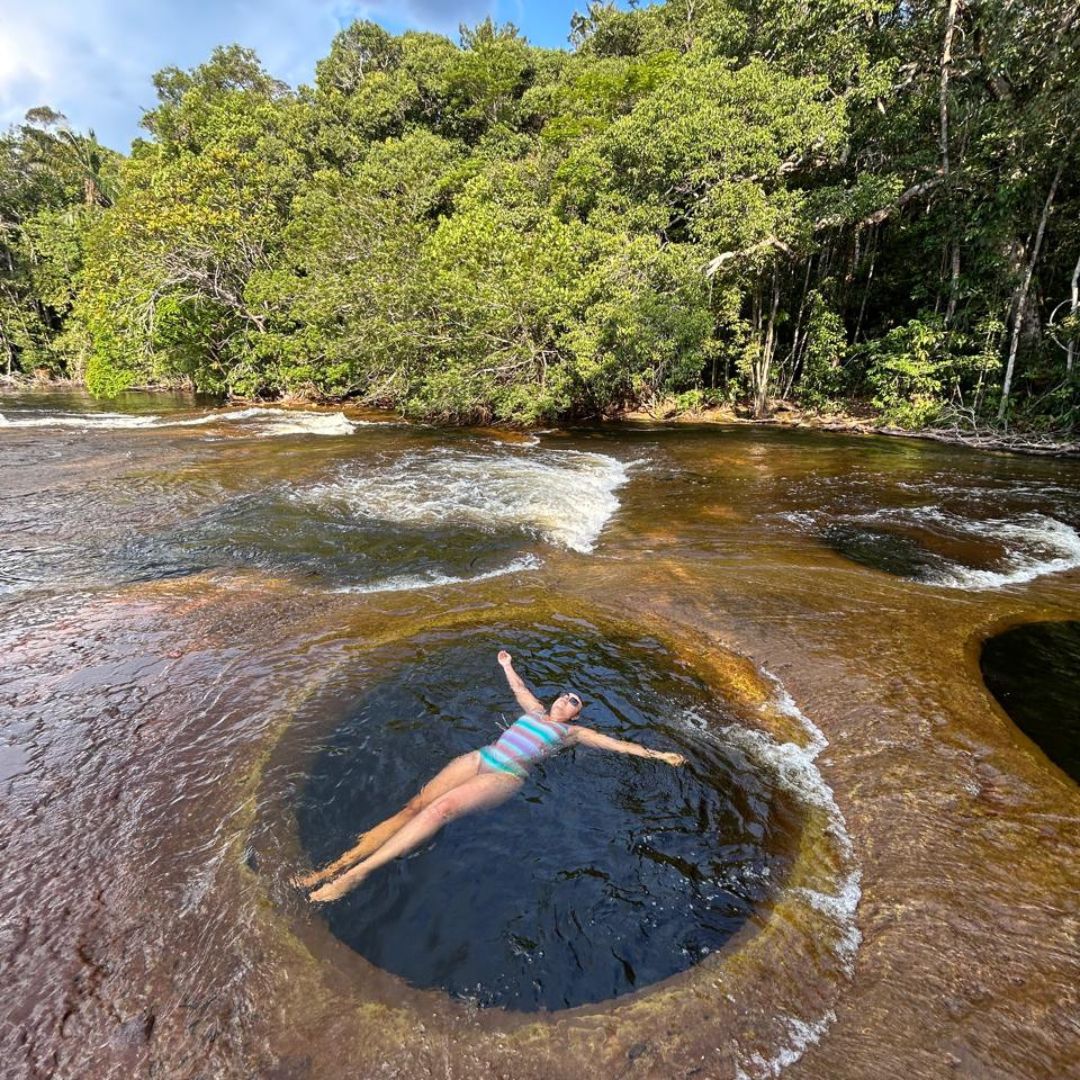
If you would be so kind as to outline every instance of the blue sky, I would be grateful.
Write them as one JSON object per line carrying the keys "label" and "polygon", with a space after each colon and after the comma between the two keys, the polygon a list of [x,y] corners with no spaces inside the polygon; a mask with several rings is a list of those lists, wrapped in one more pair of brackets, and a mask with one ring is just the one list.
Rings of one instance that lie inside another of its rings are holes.
{"label": "blue sky", "polygon": [[205,60],[215,45],[237,43],[254,48],[270,72],[293,85],[312,80],[316,60],[326,55],[334,34],[357,18],[369,18],[396,32],[409,28],[435,30],[456,38],[459,23],[475,23],[490,13],[499,22],[513,21],[535,45],[565,47],[572,13],[585,7],[585,0],[372,0],[360,3],[335,0],[66,0],[0,0],[0,129],[21,120],[28,108],[46,104],[64,113],[76,130],[94,129],[102,143],[124,151],[139,133],[139,117],[156,102],[150,76],[164,66],[191,67]]}

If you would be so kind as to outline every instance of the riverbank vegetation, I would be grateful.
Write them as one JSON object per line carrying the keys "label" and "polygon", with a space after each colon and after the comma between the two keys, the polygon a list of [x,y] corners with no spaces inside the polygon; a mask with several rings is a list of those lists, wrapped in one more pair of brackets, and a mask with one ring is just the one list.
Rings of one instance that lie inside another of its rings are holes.
{"label": "riverbank vegetation", "polygon": [[136,383],[187,380],[200,390],[246,396],[354,397],[432,419],[529,423],[673,400],[682,409],[737,403],[761,417],[781,398],[818,411],[854,409],[904,427],[996,424],[1069,433],[1080,415],[1080,8],[1059,1],[880,0],[671,0],[628,10],[594,2],[572,21],[569,50],[536,49],[507,24],[463,29],[458,44],[432,33],[393,34],[359,21],[335,37],[311,87],[290,88],[270,76],[250,50],[225,46],[194,70],[165,69],[154,78],[159,103],[142,118],[146,134],[122,157],[42,108],[0,138],[0,369],[82,378],[104,396]]}

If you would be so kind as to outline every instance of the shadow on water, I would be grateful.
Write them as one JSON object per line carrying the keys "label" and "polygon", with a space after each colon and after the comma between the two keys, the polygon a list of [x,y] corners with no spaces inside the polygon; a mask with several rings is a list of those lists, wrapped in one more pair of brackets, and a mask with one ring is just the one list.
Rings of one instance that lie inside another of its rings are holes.
{"label": "shadow on water", "polygon": [[447,577],[466,578],[496,572],[520,556],[530,539],[517,529],[485,530],[435,522],[417,525],[362,519],[340,511],[338,507],[297,502],[284,487],[235,497],[207,513],[172,530],[128,543],[121,554],[130,580],[151,580],[220,567],[253,567],[275,573],[297,574],[317,579],[328,587],[362,591],[421,585]]}
{"label": "shadow on water", "polygon": [[823,534],[823,539],[828,546],[843,556],[860,565],[902,577],[923,581],[928,580],[945,568],[945,562],[941,557],[930,551],[911,536],[847,524],[836,524],[828,527]]}
{"label": "shadow on water", "polygon": [[612,642],[588,630],[559,627],[498,635],[486,630],[463,644],[436,644],[364,692],[318,747],[296,811],[301,842],[315,865],[325,863],[355,842],[356,835],[395,811],[452,757],[491,742],[518,715],[494,658],[499,646],[514,650],[519,668],[544,700],[571,686],[587,701],[582,723],[613,735],[687,755],[685,768],[578,747],[535,767],[524,788],[503,807],[451,823],[426,849],[382,869],[346,898],[322,910],[334,934],[373,963],[418,987],[437,988],[477,1003],[523,1010],[558,1009],[609,999],[685,970],[727,941],[783,878],[793,844],[792,825],[773,811],[773,783],[735,748],[703,740],[692,727],[694,717],[721,727],[725,719],[712,693],[650,641]]}
{"label": "shadow on water", "polygon": [[213,395],[181,391],[127,391],[111,398],[97,398],[80,389],[61,390],[50,387],[41,389],[28,389],[12,393],[5,393],[0,401],[0,414],[17,419],[94,415],[122,415],[133,416],[166,415],[177,412],[184,412],[197,408],[210,408],[221,404],[223,399]]}
{"label": "shadow on water", "polygon": [[1070,621],[1033,623],[1013,628],[988,640],[983,647],[979,664],[987,687],[1012,719],[1051,759],[1074,779],[1080,782],[1080,621]]}
{"label": "shadow on water", "polygon": [[823,541],[840,554],[861,565],[915,581],[944,584],[966,571],[990,572],[1007,567],[1007,553],[999,541],[987,535],[964,533],[964,528],[978,528],[982,523],[961,521],[944,527],[938,516],[910,514],[910,519],[885,523],[837,522],[825,527]]}

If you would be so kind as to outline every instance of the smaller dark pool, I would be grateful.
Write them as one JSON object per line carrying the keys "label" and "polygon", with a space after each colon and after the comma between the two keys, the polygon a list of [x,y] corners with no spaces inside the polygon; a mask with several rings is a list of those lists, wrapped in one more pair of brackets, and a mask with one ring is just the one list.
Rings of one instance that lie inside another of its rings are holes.
{"label": "smaller dark pool", "polygon": [[959,584],[965,571],[993,571],[1005,566],[1003,549],[985,536],[965,535],[956,531],[949,533],[915,520],[908,522],[866,524],[847,522],[834,523],[824,530],[823,539],[834,550],[856,563],[894,575],[922,582]]}
{"label": "smaller dark pool", "polygon": [[572,624],[497,634],[487,630],[424,646],[366,691],[321,745],[297,807],[300,838],[314,865],[322,865],[353,844],[357,835],[395,811],[451,757],[491,742],[518,711],[495,660],[498,647],[511,649],[519,672],[544,701],[565,688],[578,689],[587,704],[580,723],[659,749],[677,749],[690,759],[685,767],[582,748],[567,750],[534,769],[523,790],[497,809],[452,822],[427,848],[381,869],[345,899],[318,910],[336,936],[374,963],[418,987],[438,988],[471,1001],[521,1010],[558,1009],[610,999],[687,969],[723,945],[784,879],[797,825],[777,804],[774,779],[735,750],[696,734],[690,714],[719,728],[725,720],[710,692],[653,641],[609,641],[577,620]]}
{"label": "smaller dark pool", "polygon": [[1032,623],[1011,629],[984,642],[979,664],[987,687],[1012,719],[1049,757],[1075,780],[1080,781],[1080,621]]}
{"label": "smaller dark pool", "polygon": [[914,538],[902,534],[852,525],[843,524],[827,527],[823,537],[827,545],[858,564],[899,576],[920,580],[924,580],[943,569],[943,560],[929,551]]}

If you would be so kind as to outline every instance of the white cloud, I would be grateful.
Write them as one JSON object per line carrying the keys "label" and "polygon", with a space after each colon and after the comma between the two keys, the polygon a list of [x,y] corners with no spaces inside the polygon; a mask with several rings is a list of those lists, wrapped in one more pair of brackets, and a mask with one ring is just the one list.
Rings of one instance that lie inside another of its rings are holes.
{"label": "white cloud", "polygon": [[156,0],[82,0],[77,4],[67,0],[0,0],[0,128],[19,121],[30,107],[46,104],[64,113],[77,130],[93,128],[103,143],[123,150],[138,133],[139,116],[156,102],[151,75],[165,66],[191,67],[206,60],[214,46],[236,43],[254,48],[269,72],[293,85],[312,79],[316,60],[327,54],[333,36],[355,18],[373,18],[394,30],[418,26],[453,34],[460,21],[472,22],[496,7],[496,0],[410,0],[395,4],[385,0],[354,2],[347,0]]}

